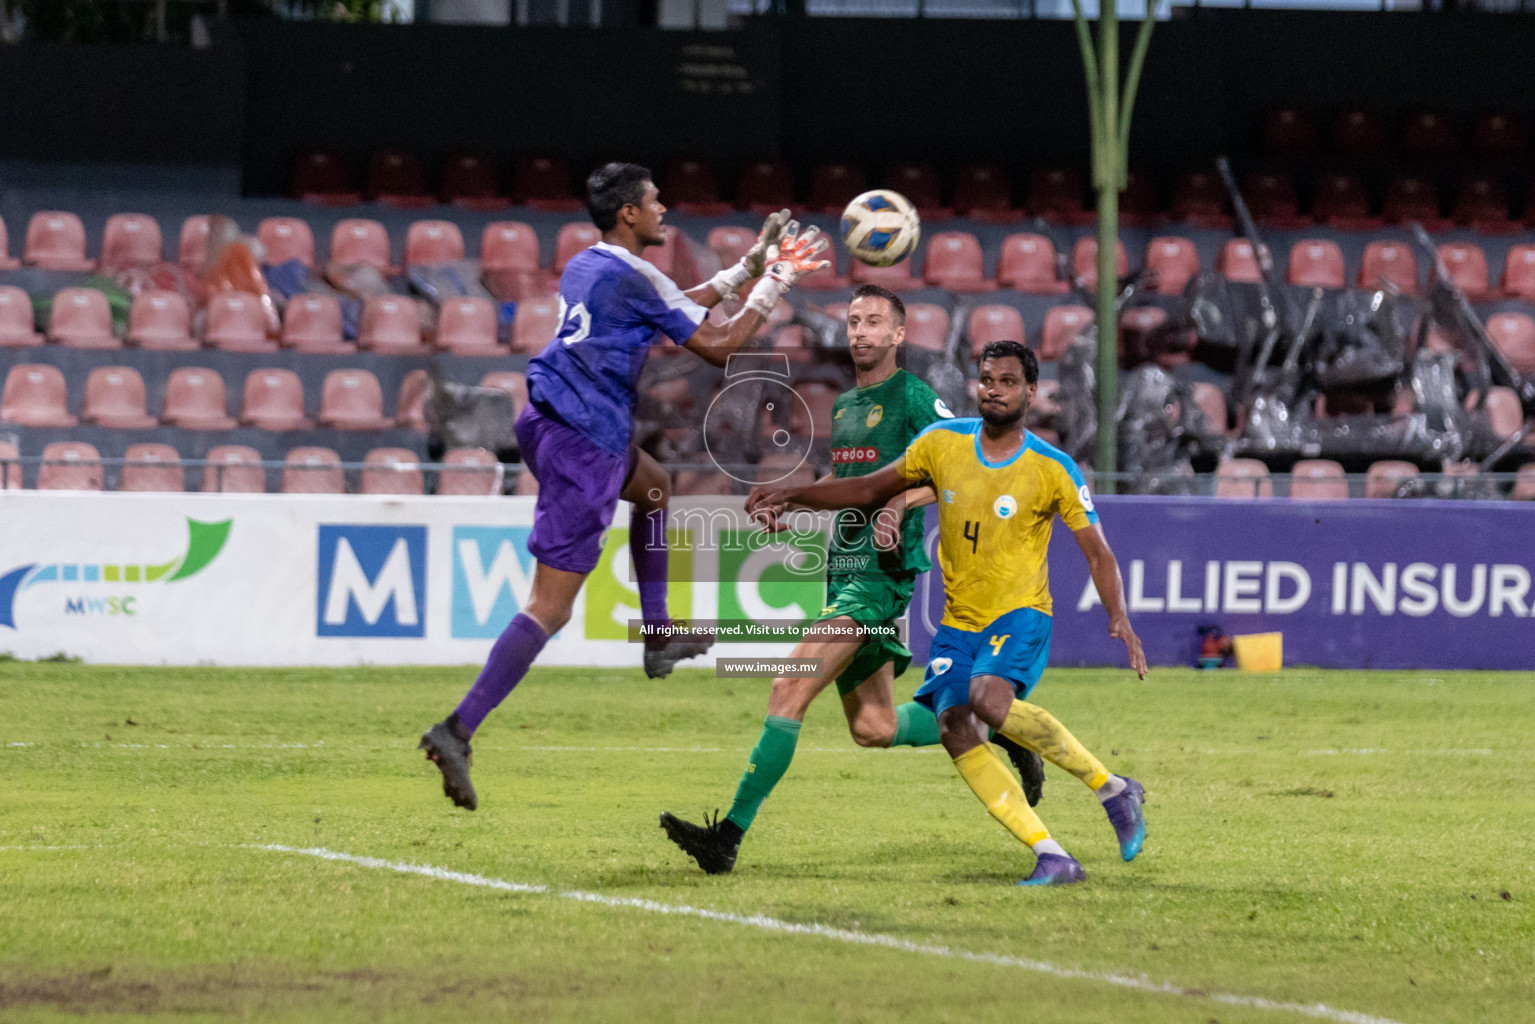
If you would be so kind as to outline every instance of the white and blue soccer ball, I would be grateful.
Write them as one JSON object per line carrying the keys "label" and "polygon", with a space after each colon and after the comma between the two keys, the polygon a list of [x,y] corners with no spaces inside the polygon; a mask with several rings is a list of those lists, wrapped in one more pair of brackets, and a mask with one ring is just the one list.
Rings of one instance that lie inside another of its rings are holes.
{"label": "white and blue soccer ball", "polygon": [[916,210],[906,197],[891,190],[877,189],[863,193],[851,201],[843,211],[840,228],[843,243],[855,258],[870,266],[887,267],[898,263],[908,257],[917,246],[921,232],[920,219]]}

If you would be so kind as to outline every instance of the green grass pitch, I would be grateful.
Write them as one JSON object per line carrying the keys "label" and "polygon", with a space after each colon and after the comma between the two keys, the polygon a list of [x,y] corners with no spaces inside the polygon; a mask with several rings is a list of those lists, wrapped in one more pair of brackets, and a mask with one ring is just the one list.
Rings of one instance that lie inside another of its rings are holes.
{"label": "green grass pitch", "polygon": [[[421,730],[452,707],[473,669],[187,670],[0,663],[0,1019],[368,1021],[909,1021],[1194,1024],[1276,1021],[1525,1022],[1535,1019],[1535,799],[1530,783],[1535,675],[1289,671],[1275,677],[1160,670],[1140,684],[1125,672],[1051,671],[1035,695],[1112,766],[1142,779],[1149,793],[1147,850],[1132,864],[1121,863],[1102,810],[1078,782],[1051,768],[1041,815],[1088,871],[1087,885],[1043,892],[1014,888],[1032,858],[990,819],[939,750],[864,751],[850,743],[833,697],[811,709],[795,763],[748,837],[735,875],[707,878],[663,839],[655,818],[665,808],[691,818],[727,804],[765,711],[766,681],[720,681],[697,669],[650,683],[637,671],[537,669],[476,737],[477,814],[452,809],[414,743]],[[317,848],[549,888],[512,891],[255,847]],[[624,898],[843,930],[824,936],[621,904]],[[888,937],[889,945],[859,944],[846,935]],[[962,959],[961,952],[1027,961]]]}

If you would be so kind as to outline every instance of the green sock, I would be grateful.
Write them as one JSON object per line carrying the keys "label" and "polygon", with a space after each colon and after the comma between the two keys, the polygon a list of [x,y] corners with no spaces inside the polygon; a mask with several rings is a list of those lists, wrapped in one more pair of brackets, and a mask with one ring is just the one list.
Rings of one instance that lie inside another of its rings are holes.
{"label": "green sock", "polygon": [[919,747],[937,744],[940,740],[936,716],[925,706],[912,702],[900,705],[896,707],[897,724],[895,734],[889,746],[908,746]]}
{"label": "green sock", "polygon": [[763,730],[739,785],[734,801],[726,818],[744,831],[749,828],[762,804],[783,776],[792,760],[801,726],[799,721],[769,714],[765,720]]}

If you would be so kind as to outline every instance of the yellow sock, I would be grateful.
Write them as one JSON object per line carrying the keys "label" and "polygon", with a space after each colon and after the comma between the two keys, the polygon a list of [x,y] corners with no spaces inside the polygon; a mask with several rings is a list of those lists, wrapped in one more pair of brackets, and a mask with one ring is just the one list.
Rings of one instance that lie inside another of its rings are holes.
{"label": "yellow sock", "polygon": [[1009,739],[1038,753],[1045,759],[1076,776],[1096,792],[1112,777],[1104,765],[1089,751],[1049,712],[1038,706],[1016,700],[1012,704],[1000,733]]}
{"label": "yellow sock", "polygon": [[1032,848],[1036,843],[1051,838],[1047,828],[1028,805],[1018,783],[987,744],[983,744],[954,759],[956,768],[993,817],[1018,839]]}

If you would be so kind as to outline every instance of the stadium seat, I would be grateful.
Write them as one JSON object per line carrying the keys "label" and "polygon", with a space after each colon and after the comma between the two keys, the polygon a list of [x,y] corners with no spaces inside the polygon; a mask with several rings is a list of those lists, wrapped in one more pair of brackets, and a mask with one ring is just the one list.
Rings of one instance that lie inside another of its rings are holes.
{"label": "stadium seat", "polygon": [[519,158],[514,165],[511,198],[515,204],[528,206],[541,210],[559,212],[574,212],[582,208],[582,203],[573,192],[571,171],[563,156],[556,154],[530,154]]}
{"label": "stadium seat", "polygon": [[1434,112],[1423,111],[1410,116],[1404,126],[1402,140],[1402,149],[1411,154],[1421,156],[1438,156],[1454,152],[1458,144],[1454,125],[1446,118]]}
{"label": "stadium seat", "polygon": [[439,470],[435,493],[440,496],[466,496],[499,495],[502,489],[503,468],[495,455],[481,448],[455,448],[446,452],[441,459],[445,467],[457,467]]}
{"label": "stadium seat", "polygon": [[905,343],[917,349],[938,352],[944,352],[947,346],[951,323],[948,312],[943,306],[927,303],[913,303],[906,308]]}
{"label": "stadium seat", "polygon": [[355,351],[355,345],[344,340],[342,314],[337,299],[332,295],[315,294],[297,296],[289,302],[285,314],[281,341],[284,346],[298,351],[325,354],[346,354]]}
{"label": "stadium seat", "polygon": [[152,265],[161,262],[163,246],[162,232],[157,221],[151,216],[135,213],[124,213],[111,215],[105,223],[102,242],[101,263],[105,266],[118,267],[136,265]]}
{"label": "stadium seat", "polygon": [[260,298],[250,293],[239,291],[221,291],[210,296],[207,307],[204,340],[210,347],[229,352],[272,352],[277,350],[277,343],[266,335],[267,322]]}
{"label": "stadium seat", "polygon": [[[838,395],[838,389],[821,380],[804,380],[796,383],[794,389],[803,401],[803,405],[796,403],[791,414],[791,433],[797,436],[830,437],[832,427],[833,407]],[[807,408],[810,415],[810,423],[804,422],[804,413]]]}
{"label": "stadium seat", "polygon": [[[1166,311],[1159,306],[1131,306],[1123,309],[1118,318],[1118,349],[1122,361],[1129,365],[1135,365],[1149,358],[1165,368],[1188,363],[1190,359],[1188,348],[1173,347],[1167,343],[1176,337],[1162,330],[1169,318]],[[1153,335],[1161,334],[1154,347],[1151,343]]]}
{"label": "stadium seat", "polygon": [[1165,220],[1159,210],[1155,184],[1148,175],[1132,170],[1127,173],[1125,189],[1119,193],[1120,223],[1127,227],[1151,228]]}
{"label": "stadium seat", "polygon": [[721,201],[718,176],[713,165],[706,159],[694,155],[670,159],[662,169],[658,185],[661,201],[669,207],[674,207],[683,213],[694,216],[722,216],[731,212],[731,205]]}
{"label": "stadium seat", "polygon": [[20,265],[20,261],[10,256],[8,231],[4,219],[0,216],[0,270],[6,270],[15,269]]}
{"label": "stadium seat", "polygon": [[0,441],[0,490],[12,490],[24,488],[23,467],[19,461],[20,453],[16,445],[9,441]]}
{"label": "stadium seat", "polygon": [[148,350],[175,351],[192,351],[200,348],[200,343],[190,335],[191,312],[186,298],[180,292],[163,290],[144,291],[135,297],[129,314],[127,342]]}
{"label": "stadium seat", "polygon": [[405,256],[406,266],[464,260],[465,256],[465,246],[463,237],[457,225],[450,221],[440,220],[421,220],[411,224],[407,233]]}
{"label": "stadium seat", "polygon": [[364,191],[366,198],[396,208],[417,208],[433,205],[433,197],[428,194],[424,169],[415,154],[406,150],[386,149],[375,153],[368,163]]}
{"label": "stadium seat", "polygon": [[[1508,496],[1512,499],[1519,500],[1535,500],[1535,462],[1528,462],[1518,468],[1513,487]],[[18,469],[18,478],[15,486],[20,486]]]}
{"label": "stadium seat", "polygon": [[951,231],[934,234],[926,249],[923,274],[925,281],[932,286],[967,293],[974,293],[995,290],[997,284],[985,278],[983,253],[979,240],[969,232]]}
{"label": "stadium seat", "polygon": [[645,247],[640,257],[649,262],[667,276],[675,281],[678,276],[676,265],[678,247],[676,241],[679,232],[673,225],[663,225],[662,230],[663,243],[659,245]]}
{"label": "stadium seat", "polygon": [[737,263],[756,241],[757,232],[749,228],[731,225],[724,225],[711,228],[707,236],[707,246],[720,260],[723,267],[729,267]]}
{"label": "stadium seat", "polygon": [[[1095,236],[1088,235],[1078,238],[1073,247],[1071,262],[1073,276],[1089,291],[1095,289],[1098,277],[1097,266],[1097,240]],[[1122,240],[1116,243],[1115,273],[1117,278],[1123,278],[1129,274],[1127,253]]]}
{"label": "stadium seat", "polygon": [[1452,218],[1458,223],[1481,233],[1510,233],[1521,226],[1510,219],[1508,194],[1504,183],[1500,177],[1486,174],[1474,174],[1460,179],[1452,206]]}
{"label": "stadium seat", "polygon": [[1486,322],[1486,331],[1500,351],[1522,375],[1535,375],[1535,319],[1523,312],[1502,312],[1491,315]]}
{"label": "stadium seat", "polygon": [[513,399],[514,413],[519,415],[528,402],[528,388],[525,374],[517,371],[493,371],[484,375],[479,383],[480,387],[497,388],[504,391]]}
{"label": "stadium seat", "polygon": [[[874,267],[855,259],[850,259],[848,263],[850,270],[848,277],[849,283],[855,287],[862,284],[875,284],[898,292],[922,287],[923,282],[912,275],[912,260],[908,258],[888,267]],[[830,248],[823,255],[823,259],[831,252]]]}
{"label": "stadium seat", "polygon": [[540,353],[553,340],[560,327],[558,298],[552,296],[528,299],[518,303],[513,324],[512,351],[532,355]]}
{"label": "stadium seat", "polygon": [[1146,248],[1144,266],[1151,275],[1154,290],[1163,294],[1181,295],[1188,281],[1200,272],[1200,263],[1198,253],[1193,242],[1186,238],[1174,236],[1164,236],[1151,239]]}
{"label": "stadium seat", "polygon": [[12,366],[7,373],[3,390],[0,394],[0,421],[26,426],[47,427],[74,427],[79,421],[67,411],[67,393],[64,376],[58,368],[50,365],[20,363]]}
{"label": "stadium seat", "polygon": [[122,429],[145,429],[157,426],[159,422],[147,413],[146,390],[144,381],[138,370],[131,367],[113,366],[100,366],[92,369],[87,378],[84,402],[81,413],[81,421],[104,427]]}
{"label": "stadium seat", "polygon": [[1214,493],[1216,498],[1237,499],[1273,496],[1273,487],[1267,466],[1259,460],[1246,458],[1222,458],[1217,467]]}
{"label": "stadium seat", "polygon": [[420,467],[419,457],[409,449],[397,448],[377,448],[367,452],[364,459],[364,467],[360,474],[358,493],[376,495],[424,495],[424,475]]}
{"label": "stadium seat", "polygon": [[1507,295],[1528,300],[1535,300],[1535,245],[1519,244],[1511,247],[1507,253],[1502,278],[1502,289]]}
{"label": "stadium seat", "polygon": [[1397,489],[1401,484],[1418,476],[1420,472],[1417,466],[1412,463],[1398,460],[1383,460],[1372,463],[1367,469],[1365,487],[1365,498],[1395,498]]}
{"label": "stadium seat", "polygon": [[925,220],[933,216],[944,217],[950,212],[943,208],[940,179],[937,167],[929,162],[897,164],[889,169],[886,176],[887,186],[905,196],[919,211]]}
{"label": "stadium seat", "polygon": [[601,233],[591,222],[571,222],[562,226],[557,236],[555,253],[552,268],[556,274],[563,273],[566,265],[573,256],[597,243],[601,240]]}
{"label": "stadium seat", "polygon": [[1524,154],[1528,141],[1523,121],[1518,115],[1501,112],[1480,115],[1474,123],[1471,135],[1471,148],[1476,155],[1502,158]]}
{"label": "stadium seat", "polygon": [[1368,230],[1378,226],[1379,221],[1370,215],[1368,194],[1362,181],[1354,174],[1343,172],[1329,172],[1321,175],[1317,182],[1312,204],[1313,217],[1325,225],[1344,230]]}
{"label": "stadium seat", "polygon": [[1387,139],[1384,125],[1376,115],[1363,109],[1351,108],[1339,112],[1332,125],[1331,138],[1333,148],[1340,153],[1353,155],[1378,153],[1386,148]]}
{"label": "stadium seat", "polygon": [[1070,284],[1057,276],[1057,255],[1053,243],[1047,236],[1029,233],[1010,234],[1003,242],[998,263],[997,280],[1002,287],[1015,289],[1030,294],[1066,294],[1070,289]]}
{"label": "stadium seat", "polygon": [[402,381],[397,398],[395,422],[398,427],[423,432],[427,431],[428,426],[424,413],[425,401],[430,377],[425,369],[415,369],[406,374]]}
{"label": "stadium seat", "polygon": [[1472,301],[1487,297],[1491,290],[1489,270],[1485,254],[1478,244],[1466,242],[1450,242],[1437,246],[1439,256],[1449,274],[1450,282],[1462,289]]}
{"label": "stadium seat", "polygon": [[1265,113],[1261,134],[1264,151],[1276,156],[1293,156],[1315,152],[1318,144],[1318,134],[1314,120],[1303,110],[1293,107],[1282,107]]}
{"label": "stadium seat", "polygon": [[48,333],[50,341],[72,348],[99,349],[120,347],[121,341],[113,335],[112,317],[105,294],[94,288],[73,287],[61,289],[54,297],[51,309]]}
{"label": "stadium seat", "polygon": [[961,167],[956,175],[953,208],[958,215],[993,222],[1003,222],[1022,219],[1023,211],[1013,209],[1011,184],[1005,169],[995,164],[981,164]]}
{"label": "stadium seat", "polygon": [[313,428],[314,422],[305,416],[303,383],[294,371],[280,368],[264,368],[251,371],[245,380],[240,418],[242,424],[272,431],[307,430]]}
{"label": "stadium seat", "polygon": [[1334,241],[1323,239],[1302,239],[1292,246],[1285,280],[1292,285],[1341,289],[1346,286],[1344,259],[1340,246]]}
{"label": "stadium seat", "polygon": [[159,443],[140,443],[127,446],[118,486],[120,492],[182,492],[186,490],[185,472],[178,452],[172,445]]}
{"label": "stadium seat", "polygon": [[1205,415],[1212,429],[1222,435],[1230,432],[1227,404],[1224,393],[1220,387],[1207,381],[1197,381],[1192,384],[1192,396],[1195,404]]}
{"label": "stadium seat", "polygon": [[[1493,435],[1503,441],[1518,433],[1523,424],[1524,418],[1522,407],[1516,392],[1510,387],[1495,386],[1488,389],[1484,410]],[[1466,397],[1466,408],[1473,409],[1480,398],[1479,392],[1473,391]]]}
{"label": "stadium seat", "polygon": [[104,489],[104,471],[100,461],[99,451],[90,443],[60,441],[47,444],[41,455],[43,462],[38,468],[36,487],[40,490],[87,490],[100,491]]}
{"label": "stadium seat", "polygon": [[966,334],[970,341],[970,354],[972,358],[978,357],[981,350],[985,345],[997,340],[1012,340],[1022,344],[1026,342],[1025,326],[1021,315],[1017,309],[1006,305],[989,304],[976,307],[968,318]]}
{"label": "stadium seat", "polygon": [[487,271],[516,271],[537,272],[540,260],[538,236],[532,227],[525,223],[514,221],[497,221],[486,225],[482,235],[480,257],[483,269]]}
{"label": "stadium seat", "polygon": [[86,242],[84,228],[79,217],[72,213],[61,211],[41,211],[32,215],[27,229],[23,258],[25,264],[49,270],[70,271],[88,271],[95,268],[95,261],[86,258]]}
{"label": "stadium seat", "polygon": [[1176,185],[1173,200],[1172,213],[1175,220],[1186,221],[1197,226],[1223,229],[1231,224],[1230,218],[1225,212],[1227,197],[1220,181],[1214,174],[1204,171],[1193,171],[1181,175]]}
{"label": "stadium seat", "polygon": [[174,370],[168,379],[162,421],[168,425],[198,430],[221,430],[234,428],[238,423],[227,415],[227,402],[224,381],[216,370],[198,367],[182,367]]}
{"label": "stadium seat", "polygon": [[739,166],[736,178],[736,206],[763,214],[791,206],[794,200],[793,178],[789,166],[783,160],[747,160]]}
{"label": "stadium seat", "polygon": [[274,265],[297,260],[309,269],[315,266],[315,240],[310,226],[302,219],[290,217],[271,217],[262,220],[258,227],[258,237],[266,250],[265,264]]}
{"label": "stadium seat", "polygon": [[487,152],[468,151],[449,155],[443,163],[439,177],[439,199],[462,209],[484,212],[504,209],[511,204],[500,192],[495,161]]}
{"label": "stadium seat", "polygon": [[812,211],[839,214],[850,201],[866,189],[866,179],[863,169],[855,164],[844,162],[816,164],[812,169],[807,196],[807,205]]}
{"label": "stadium seat", "polygon": [[397,269],[391,263],[390,241],[383,225],[375,220],[356,218],[339,221],[333,228],[330,247],[330,259],[341,264],[365,264],[373,266],[385,273],[394,273]]}
{"label": "stadium seat", "polygon": [[496,356],[506,354],[506,349],[498,345],[498,324],[496,307],[491,301],[478,297],[470,296],[446,300],[441,306],[436,337],[436,347],[458,355]]}
{"label": "stadium seat", "polygon": [[1036,169],[1030,176],[1027,189],[1026,208],[1031,215],[1070,224],[1081,223],[1086,215],[1086,183],[1080,171],[1072,168],[1048,167]]}
{"label": "stadium seat", "polygon": [[408,296],[385,295],[369,297],[365,300],[359,328],[358,348],[377,351],[383,354],[420,354],[423,348],[419,310],[415,299]]}
{"label": "stadium seat", "polygon": [[1261,170],[1248,175],[1243,181],[1243,196],[1255,221],[1262,227],[1283,230],[1296,230],[1311,224],[1311,218],[1300,215],[1298,198],[1293,180],[1290,175]]}
{"label": "stadium seat", "polygon": [[360,202],[362,196],[356,191],[351,167],[344,154],[331,150],[307,150],[299,152],[295,159],[290,180],[290,192],[294,197],[323,206],[348,206]]}
{"label": "stadium seat", "polygon": [[1062,356],[1073,339],[1078,336],[1085,327],[1094,321],[1094,313],[1085,306],[1074,304],[1054,306],[1046,314],[1042,327],[1039,359],[1052,362]]}
{"label": "stadium seat", "polygon": [[518,471],[513,490],[513,494],[519,496],[536,496],[538,492],[538,481],[531,471],[524,466]]}
{"label": "stadium seat", "polygon": [[1239,282],[1257,282],[1261,280],[1261,271],[1251,243],[1245,239],[1229,239],[1223,245],[1217,259],[1217,269],[1228,281]]}
{"label": "stadium seat", "polygon": [[341,429],[367,431],[388,429],[394,423],[383,415],[382,389],[377,378],[371,371],[356,369],[342,369],[329,372],[324,379],[319,418],[320,425]]}
{"label": "stadium seat", "polygon": [[44,338],[35,331],[33,306],[30,298],[24,290],[13,285],[0,285],[0,347],[27,347],[43,343]]}
{"label": "stadium seat", "polygon": [[340,458],[335,451],[325,447],[305,446],[292,449],[287,453],[281,479],[281,492],[287,494],[346,494],[345,476]]}
{"label": "stadium seat", "polygon": [[1358,287],[1369,290],[1381,289],[1387,281],[1401,292],[1411,295],[1418,292],[1418,273],[1413,251],[1409,245],[1400,242],[1376,240],[1366,244],[1358,278]]}
{"label": "stadium seat", "polygon": [[209,216],[204,212],[181,221],[181,236],[177,240],[177,263],[188,273],[199,273],[207,258],[207,233],[209,233]]}
{"label": "stadium seat", "polygon": [[1392,223],[1420,222],[1427,230],[1436,230],[1448,224],[1441,216],[1437,189],[1431,179],[1417,175],[1400,175],[1389,179],[1382,211],[1385,219]]}
{"label": "stadium seat", "polygon": [[1349,498],[1349,487],[1342,465],[1334,461],[1325,459],[1302,459],[1292,465],[1289,498],[1303,500],[1340,500]]}
{"label": "stadium seat", "polygon": [[240,445],[214,446],[206,453],[201,486],[202,492],[245,493],[264,493],[266,489],[265,469],[260,465],[262,458],[257,449]]}

